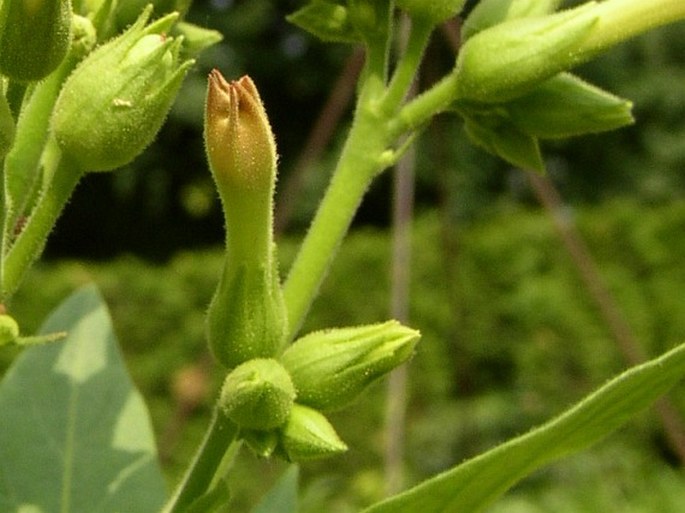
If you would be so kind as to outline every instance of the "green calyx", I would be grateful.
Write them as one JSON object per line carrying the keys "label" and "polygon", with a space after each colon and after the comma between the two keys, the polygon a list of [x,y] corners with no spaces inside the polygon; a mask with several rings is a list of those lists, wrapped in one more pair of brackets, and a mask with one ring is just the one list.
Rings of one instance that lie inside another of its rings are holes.
{"label": "green calyx", "polygon": [[286,423],[280,430],[280,444],[278,448],[289,462],[300,462],[333,456],[347,451],[347,446],[339,437],[332,426],[323,414],[311,408],[295,403]]}
{"label": "green calyx", "polygon": [[271,359],[253,359],[240,365],[230,372],[226,378],[223,385],[219,404],[229,418],[243,429],[266,431],[273,429],[285,423],[291,412],[295,397],[295,390],[289,375],[278,361]]}
{"label": "green calyx", "polygon": [[589,84],[569,73],[562,73],[543,82],[530,92],[505,103],[491,104],[458,101],[452,106],[464,119],[467,132],[472,141],[519,168],[543,171],[544,167],[538,143],[538,139],[554,139],[612,130],[632,123],[631,102],[618,97]]}
{"label": "green calyx", "polygon": [[420,336],[419,332],[406,327],[395,321],[358,327],[334,329],[311,333],[299,339],[286,349],[281,359],[285,368],[289,371],[298,394],[298,403],[324,411],[338,409],[347,405],[359,396],[367,386],[407,360],[411,357]]}
{"label": "green calyx", "polygon": [[66,55],[70,45],[72,16],[70,0],[4,0],[0,8],[0,73],[18,82],[26,82],[39,80],[50,74],[59,64]]}
{"label": "green calyx", "polygon": [[216,359],[224,366],[229,369],[254,358],[268,358],[278,356],[285,342],[286,315],[277,273],[274,269],[260,265],[252,266],[244,263],[235,265],[227,258],[222,276],[208,310],[206,322],[209,347]]}
{"label": "green calyx", "polygon": [[51,126],[60,149],[85,171],[108,171],[124,165],[132,160],[154,139],[168,112],[184,77],[193,61],[178,59],[182,40],[166,36],[178,16],[173,13],[145,26],[151,12],[149,7],[124,34],[99,47],[83,60],[64,85],[56,104]]}

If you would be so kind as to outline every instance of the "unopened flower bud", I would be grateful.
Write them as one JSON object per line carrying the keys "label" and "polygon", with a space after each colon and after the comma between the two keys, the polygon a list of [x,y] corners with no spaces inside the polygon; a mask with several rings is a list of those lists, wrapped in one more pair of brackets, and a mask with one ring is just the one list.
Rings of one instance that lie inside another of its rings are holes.
{"label": "unopened flower bud", "polygon": [[540,83],[577,63],[576,51],[598,21],[591,2],[573,9],[545,16],[515,19],[502,23],[478,33],[466,41],[457,59],[457,98],[462,99],[490,103],[503,102],[524,94]]}
{"label": "unopened flower bud", "polygon": [[464,6],[465,0],[396,0],[397,7],[408,13],[413,19],[426,22],[435,25],[439,24],[458,14]]}
{"label": "unopened flower bud", "polygon": [[246,76],[237,81],[227,82],[218,71],[210,73],[205,116],[205,138],[208,161],[220,195],[226,223],[226,260],[221,279],[208,311],[207,330],[209,345],[216,358],[226,367],[231,368],[250,359],[276,356],[282,349],[287,331],[287,322],[278,273],[273,240],[273,196],[276,174],[276,154],[274,138],[261,100],[253,82]]}
{"label": "unopened flower bud", "polygon": [[[678,0],[606,0],[601,2],[586,2],[574,8],[547,15],[510,19],[480,32],[468,39],[462,48],[457,61],[457,96],[462,99],[493,103],[511,100],[533,89],[537,84],[592,58],[602,51],[650,29],[685,18],[685,2]],[[550,0],[541,0],[544,9]]]}
{"label": "unopened flower bud", "polygon": [[64,85],[56,104],[52,121],[52,127],[60,149],[85,171],[109,171],[132,161],[156,136],[171,106],[185,74],[193,61],[179,59],[181,41],[165,35],[177,18],[177,14],[170,14],[145,27],[151,12],[149,7],[125,33],[93,51],[76,69]]}
{"label": "unopened flower bud", "polygon": [[334,329],[311,333],[299,339],[286,349],[281,360],[284,366],[290,374],[297,391],[299,403],[324,411],[342,408],[358,397],[367,386],[407,360],[411,357],[420,336],[419,332],[406,327],[394,320],[383,323],[357,327]]}
{"label": "unopened flower bud", "polygon": [[71,4],[69,0],[3,0],[0,10],[0,73],[20,82],[40,80],[52,72],[64,58],[69,48],[71,37]]}
{"label": "unopened flower bud", "polygon": [[287,372],[279,362],[272,359],[255,359],[246,362],[233,369],[226,377],[221,391],[220,404],[227,416],[241,428],[260,430],[269,430],[284,424],[290,413],[295,397],[295,390],[292,382]]}
{"label": "unopened flower bud", "polygon": [[314,409],[295,403],[286,424],[281,429],[281,448],[287,460],[294,462],[299,462],[336,455],[347,451],[347,446],[339,437],[326,417]]}

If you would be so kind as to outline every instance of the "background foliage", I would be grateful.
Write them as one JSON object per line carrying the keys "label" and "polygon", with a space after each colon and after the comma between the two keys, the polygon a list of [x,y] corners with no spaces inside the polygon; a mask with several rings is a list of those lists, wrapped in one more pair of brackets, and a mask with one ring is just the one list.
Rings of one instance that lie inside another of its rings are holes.
{"label": "background foliage", "polygon": [[[49,242],[46,261],[35,269],[13,301],[13,311],[28,330],[35,329],[57,303],[80,284],[95,280],[104,293],[134,378],[149,405],[169,482],[175,481],[203,431],[220,375],[212,372],[205,353],[203,318],[221,267],[222,218],[205,162],[201,133],[205,77],[212,66],[232,78],[247,72],[254,78],[267,105],[279,147],[282,191],[293,174],[307,134],[349,56],[346,48],[319,44],[283,20],[299,4],[294,0],[196,0],[188,20],[222,31],[226,40],[206,53],[187,79],[173,111],[156,144],[120,173],[92,175],[78,190]],[[551,221],[538,206],[523,174],[468,146],[457,121],[441,117],[418,143],[417,210],[413,246],[411,323],[425,334],[412,366],[407,464],[410,481],[416,482],[525,430],[558,412],[626,366],[556,236]],[[551,177],[569,203],[569,217],[577,222],[606,280],[646,351],[652,356],[685,339],[684,262],[685,114],[684,73],[685,26],[679,24],[646,34],[583,67],[578,74],[635,102],[636,127],[545,146]],[[683,511],[683,481],[655,417],[646,414],[596,450],[540,472],[512,492],[493,512],[582,511]],[[305,328],[372,322],[388,316],[390,177],[372,188]],[[327,462],[303,468],[305,510],[346,512],[379,498],[382,488],[382,386],[377,387],[350,413],[332,418],[342,437],[355,449],[331,465]],[[280,197],[281,204],[296,205],[293,220],[282,240],[281,258],[285,269],[314,207],[348,118],[346,114],[321,158],[312,164],[301,195]],[[237,508],[250,504],[282,467],[246,456],[239,461]],[[454,64],[454,50],[439,32],[432,42],[420,82],[428,85]],[[685,416],[682,387],[670,396]]]}

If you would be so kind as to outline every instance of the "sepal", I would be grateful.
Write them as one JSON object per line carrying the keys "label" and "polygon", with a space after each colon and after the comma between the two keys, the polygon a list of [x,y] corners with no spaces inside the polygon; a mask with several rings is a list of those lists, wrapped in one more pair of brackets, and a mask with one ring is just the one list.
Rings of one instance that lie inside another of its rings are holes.
{"label": "sepal", "polygon": [[291,462],[299,462],[328,457],[340,454],[347,451],[348,447],[339,437],[330,423],[323,414],[311,408],[295,403],[292,408],[291,413],[286,423],[281,430],[281,443],[279,447],[282,451],[285,459]]}

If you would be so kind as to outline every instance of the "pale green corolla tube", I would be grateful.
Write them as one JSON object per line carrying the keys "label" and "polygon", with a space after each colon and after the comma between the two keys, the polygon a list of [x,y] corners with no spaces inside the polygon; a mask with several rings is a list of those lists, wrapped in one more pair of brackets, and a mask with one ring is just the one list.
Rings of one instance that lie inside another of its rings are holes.
{"label": "pale green corolla tube", "polygon": [[504,102],[525,94],[541,82],[592,58],[610,47],[655,27],[685,18],[685,3],[680,0],[607,0],[603,2],[588,2],[577,7],[544,16],[533,16],[509,20],[477,33],[466,41],[458,57],[456,67],[456,99],[470,100],[488,103]]}

